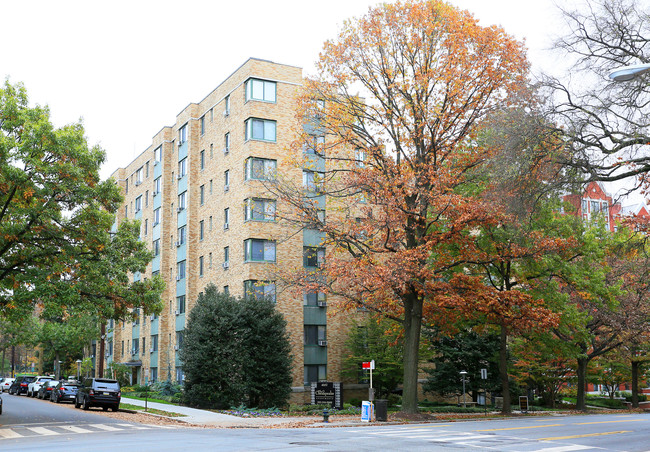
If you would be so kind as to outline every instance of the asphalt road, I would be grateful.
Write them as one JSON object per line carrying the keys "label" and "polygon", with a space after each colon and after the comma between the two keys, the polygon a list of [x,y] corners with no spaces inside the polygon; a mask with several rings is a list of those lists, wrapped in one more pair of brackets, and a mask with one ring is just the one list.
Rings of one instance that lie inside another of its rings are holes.
{"label": "asphalt road", "polygon": [[514,419],[408,425],[373,425],[354,427],[286,429],[205,429],[151,426],[125,423],[96,414],[67,409],[48,402],[3,394],[5,409],[0,419],[0,451],[113,451],[117,450],[140,451],[282,451],[286,450],[309,451],[439,451],[557,452],[588,451],[650,452],[650,414],[525,417]]}

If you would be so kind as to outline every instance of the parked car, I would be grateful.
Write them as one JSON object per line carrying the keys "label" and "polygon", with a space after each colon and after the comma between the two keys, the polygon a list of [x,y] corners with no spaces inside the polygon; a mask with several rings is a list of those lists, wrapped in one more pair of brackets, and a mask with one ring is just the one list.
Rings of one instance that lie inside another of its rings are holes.
{"label": "parked car", "polygon": [[2,413],[2,399],[0,396],[0,416]]}
{"label": "parked car", "polygon": [[51,395],[51,391],[58,385],[59,381],[55,380],[45,381],[42,385],[37,394],[37,398],[45,400],[50,400]]}
{"label": "parked car", "polygon": [[36,376],[18,376],[8,390],[9,394],[15,395],[26,394],[27,392],[29,383],[30,383],[36,379]]}
{"label": "parked car", "polygon": [[101,406],[105,412],[110,408],[113,411],[118,411],[121,398],[120,386],[117,380],[98,378],[89,378],[84,380],[82,385],[78,390],[75,401],[75,408],[81,407],[86,410],[93,406]]}
{"label": "parked car", "polygon": [[6,378],[2,378],[2,380],[0,380],[0,393],[7,391],[11,385],[15,380],[15,378],[7,377]]}
{"label": "parked car", "polygon": [[50,376],[37,376],[34,381],[30,382],[28,385],[27,397],[36,397],[37,394],[40,388],[45,382],[54,379]]}
{"label": "parked car", "polygon": [[62,381],[57,383],[51,390],[50,399],[53,402],[58,403],[67,401],[73,403],[74,403],[78,390],[80,386],[75,382]]}

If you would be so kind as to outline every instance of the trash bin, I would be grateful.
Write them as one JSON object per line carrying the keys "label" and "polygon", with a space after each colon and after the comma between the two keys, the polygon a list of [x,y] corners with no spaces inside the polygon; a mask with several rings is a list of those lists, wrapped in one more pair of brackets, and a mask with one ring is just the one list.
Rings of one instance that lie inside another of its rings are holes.
{"label": "trash bin", "polygon": [[386,422],[387,420],[387,402],[389,402],[385,399],[377,399],[375,402],[375,407],[376,419],[377,421]]}

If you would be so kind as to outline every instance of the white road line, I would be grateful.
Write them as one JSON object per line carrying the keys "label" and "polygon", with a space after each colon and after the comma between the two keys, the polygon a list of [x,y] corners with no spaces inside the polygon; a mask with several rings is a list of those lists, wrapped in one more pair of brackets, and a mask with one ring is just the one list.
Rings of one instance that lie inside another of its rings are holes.
{"label": "white road line", "polygon": [[4,429],[0,429],[0,437],[8,439],[13,438],[17,438],[22,437],[24,436],[16,432],[11,429],[6,428]]}
{"label": "white road line", "polygon": [[570,446],[561,446],[549,448],[540,449],[535,452],[568,452],[581,450],[592,449],[597,448],[593,446],[577,445],[572,445]]}
{"label": "white road line", "polygon": [[88,424],[88,426],[94,427],[102,430],[109,431],[119,431],[123,430],[122,428],[118,428],[103,424]]}
{"label": "white road line", "polygon": [[485,439],[490,438],[494,438],[493,436],[483,435],[475,435],[471,436],[456,436],[438,437],[434,440],[439,441],[447,442],[452,441],[462,441],[470,439],[475,439],[480,438]]}
{"label": "white road line", "polygon": [[127,428],[139,430],[140,429],[148,429],[151,427],[146,427],[130,424],[115,424]]}
{"label": "white road line", "polygon": [[88,430],[80,427],[74,426],[60,426],[60,428],[64,429],[73,433],[90,433],[94,432],[92,430]]}
{"label": "white road line", "polygon": [[25,427],[29,430],[40,435],[48,436],[55,435],[60,435],[60,433],[43,427]]}

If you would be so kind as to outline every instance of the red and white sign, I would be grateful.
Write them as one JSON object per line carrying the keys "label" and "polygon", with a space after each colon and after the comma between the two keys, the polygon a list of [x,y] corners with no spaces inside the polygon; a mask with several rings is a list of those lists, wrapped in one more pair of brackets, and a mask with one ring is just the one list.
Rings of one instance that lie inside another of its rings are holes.
{"label": "red and white sign", "polygon": [[373,360],[369,362],[363,362],[362,365],[362,369],[375,369],[375,361]]}

